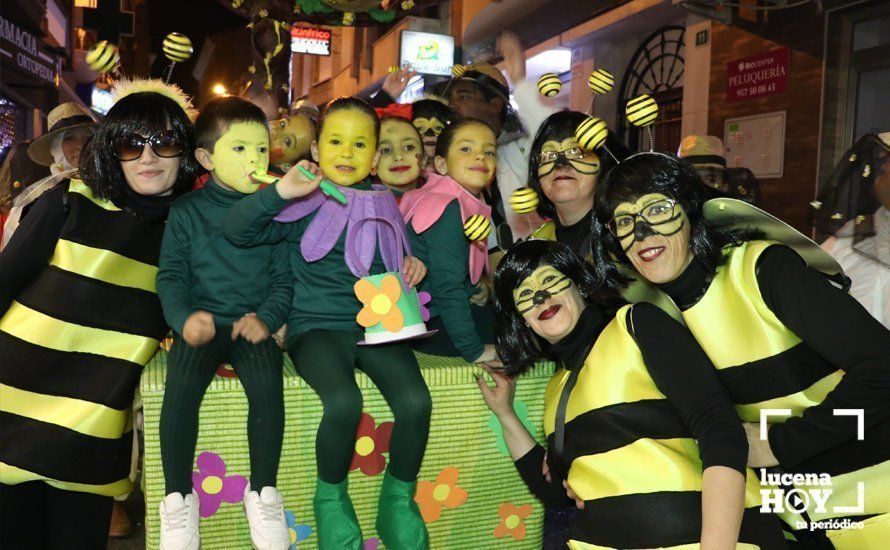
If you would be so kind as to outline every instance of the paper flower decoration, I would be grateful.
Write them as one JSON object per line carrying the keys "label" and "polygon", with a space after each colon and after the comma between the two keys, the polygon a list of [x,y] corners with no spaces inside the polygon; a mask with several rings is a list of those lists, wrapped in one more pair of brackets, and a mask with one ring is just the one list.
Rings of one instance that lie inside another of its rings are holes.
{"label": "paper flower decoration", "polygon": [[[502,427],[496,416],[492,414],[489,419],[489,427],[496,436],[496,447],[501,454],[506,456],[510,454],[505,440]],[[535,432],[531,422],[528,418],[528,408],[527,404],[517,399],[514,403],[514,409],[521,422],[531,434]]]}
{"label": "paper flower decoration", "polygon": [[431,301],[431,294],[422,290],[421,292],[418,292],[418,299],[420,307],[421,313],[422,318],[424,322],[428,322],[430,318],[430,310],[426,307]]}
{"label": "paper flower decoration", "polygon": [[359,279],[354,286],[354,292],[364,306],[357,315],[356,320],[360,325],[366,328],[371,327],[381,322],[386,330],[396,333],[404,327],[404,318],[402,312],[396,305],[402,293],[402,285],[394,275],[386,275],[381,280],[379,288],[366,279]]}
{"label": "paper flower decoration", "polygon": [[289,550],[296,550],[297,546],[296,543],[304,540],[309,537],[312,531],[311,527],[308,525],[297,524],[296,521],[294,512],[286,509],[285,513],[286,521],[290,537],[290,545]]}
{"label": "paper flower decoration", "polygon": [[364,541],[363,546],[363,550],[377,550],[379,546],[380,542],[378,538],[373,537]]}
{"label": "paper flower decoration", "polygon": [[494,530],[493,535],[497,538],[503,538],[509,534],[513,539],[518,541],[524,539],[526,535],[526,527],[524,521],[532,512],[532,506],[529,504],[525,504],[518,507],[511,503],[502,503],[498,511],[501,520],[498,526]]}
{"label": "paper flower decoration", "polygon": [[419,480],[414,498],[419,507],[425,523],[431,523],[439,519],[442,512],[443,507],[455,508],[463,504],[468,498],[467,492],[457,485],[459,472],[455,466],[448,466],[440,472],[434,482]]}
{"label": "paper flower decoration", "polygon": [[356,432],[355,448],[350,470],[361,469],[362,473],[368,476],[378,475],[383,471],[386,465],[386,458],[382,455],[389,452],[390,439],[394,422],[384,422],[375,427],[375,420],[369,413],[362,413]]}
{"label": "paper flower decoration", "polygon": [[200,505],[200,517],[206,518],[215,514],[223,500],[230,503],[242,502],[247,480],[244,476],[238,475],[226,476],[226,466],[222,458],[214,453],[205,451],[198,456],[197,461],[198,471],[193,471],[192,480],[194,488],[198,494]]}

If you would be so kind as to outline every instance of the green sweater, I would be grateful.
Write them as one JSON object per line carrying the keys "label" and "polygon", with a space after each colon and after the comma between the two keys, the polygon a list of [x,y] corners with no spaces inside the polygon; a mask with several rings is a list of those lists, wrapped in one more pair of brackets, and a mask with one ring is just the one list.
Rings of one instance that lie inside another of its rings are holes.
{"label": "green sweater", "polygon": [[247,313],[255,312],[273,334],[285,322],[291,301],[293,284],[288,264],[289,253],[286,244],[266,244],[244,248],[233,245],[224,237],[223,226],[227,211],[246,196],[240,193],[223,189],[210,179],[204,188],[191,192],[176,200],[171,207],[162,242],[157,280],[157,290],[167,322],[174,331],[181,335],[186,318],[200,309],[212,313],[216,325],[230,325]]}
{"label": "green sweater", "polygon": [[[226,223],[225,233],[227,238],[239,246],[253,246],[258,244],[286,242],[290,250],[290,267],[293,278],[293,295],[288,322],[288,337],[314,329],[346,331],[362,331],[355,318],[361,308],[361,302],[356,298],[353,288],[357,278],[348,268],[344,260],[346,229],[342,232],[333,248],[326,256],[315,262],[306,262],[300,251],[300,240],[306,229],[316,215],[317,211],[295,222],[280,223],[272,219],[290,202],[281,198],[274,186],[269,186],[244,199],[229,212]],[[378,274],[386,271],[378,248],[370,269],[370,274]],[[358,190],[371,190],[369,180],[351,187]]]}
{"label": "green sweater", "polygon": [[475,294],[476,290],[469,277],[469,263],[470,245],[464,233],[459,203],[455,199],[445,209],[440,219],[421,234],[416,233],[409,222],[408,233],[413,255],[423,261],[429,269],[420,289],[429,292],[432,297],[429,308],[431,317],[440,316],[454,345],[467,361],[474,361],[484,352],[484,345],[479,336],[471,312],[469,298]]}

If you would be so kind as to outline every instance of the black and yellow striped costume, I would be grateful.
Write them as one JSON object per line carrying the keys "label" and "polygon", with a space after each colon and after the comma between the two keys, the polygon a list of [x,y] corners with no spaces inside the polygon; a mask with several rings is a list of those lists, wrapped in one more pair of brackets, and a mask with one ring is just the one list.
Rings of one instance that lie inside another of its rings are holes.
{"label": "black and yellow striped costume", "polygon": [[49,264],[18,294],[0,322],[0,483],[11,485],[38,479],[60,489],[110,496],[122,495],[132,490],[129,476],[132,439],[130,408],[143,365],[152,357],[167,329],[154,288],[164,223],[149,224],[109,203],[96,198],[82,181],[70,180],[67,195],[68,214]]}
{"label": "black and yellow striped costume", "polygon": [[[742,420],[748,422],[759,422],[761,409],[791,409],[793,416],[800,416],[810,407],[820,404],[842,379],[844,373],[821,356],[781,322],[763,300],[757,278],[758,260],[766,249],[778,243],[770,241],[751,241],[728,250],[728,261],[718,268],[705,293],[697,303],[682,312],[685,323],[717,369]],[[829,473],[832,477],[831,494],[824,514],[809,510],[810,518],[815,521],[853,516],[864,521],[865,528],[827,532],[836,548],[890,548],[890,435],[885,422],[867,432],[864,442],[852,441],[793,469],[797,472]],[[865,507],[863,514],[835,512],[833,506],[856,506],[858,502],[857,482],[864,482]],[[771,416],[770,423],[783,422],[785,417]],[[855,432],[856,420],[850,417],[851,436]]]}
{"label": "black and yellow striped costume", "polygon": [[[544,426],[551,452],[559,452],[558,426],[564,422],[563,453],[553,458],[575,492],[586,504],[568,546],[573,550],[600,548],[697,548],[702,526],[702,464],[698,446],[680,416],[654,382],[627,325],[628,306],[624,306],[601,332],[581,368],[575,371],[559,369],[546,389]],[[748,469],[746,488],[745,509],[738,548],[757,548],[776,537],[775,520],[759,512],[760,500],[759,483],[755,474]],[[558,412],[562,403],[564,418]],[[568,385],[568,396],[563,396]]]}

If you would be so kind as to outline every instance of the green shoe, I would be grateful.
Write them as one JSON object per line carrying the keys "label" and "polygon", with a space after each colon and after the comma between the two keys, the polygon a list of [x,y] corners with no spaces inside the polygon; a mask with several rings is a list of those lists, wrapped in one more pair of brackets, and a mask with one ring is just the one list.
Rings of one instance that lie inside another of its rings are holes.
{"label": "green shoe", "polygon": [[406,482],[396,479],[387,469],[383,482],[378,504],[378,514],[376,524],[377,533],[386,548],[393,550],[429,550],[428,533],[418,507],[414,500],[416,481]]}
{"label": "green shoe", "polygon": [[317,478],[316,492],[313,501],[313,505],[317,531],[319,548],[323,550],[361,550],[363,546],[363,540],[360,526],[348,493],[348,479],[336,484],[329,484]]}

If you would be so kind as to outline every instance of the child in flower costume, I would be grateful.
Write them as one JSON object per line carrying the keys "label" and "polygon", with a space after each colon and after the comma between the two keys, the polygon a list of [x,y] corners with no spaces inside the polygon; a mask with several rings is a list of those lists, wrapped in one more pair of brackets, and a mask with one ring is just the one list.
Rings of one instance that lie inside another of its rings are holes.
{"label": "child in flower costume", "polygon": [[[373,186],[367,178],[376,162],[380,119],[365,102],[354,98],[340,98],[329,104],[320,117],[318,141],[312,143],[312,154],[318,165],[303,160],[277,183],[243,200],[228,213],[225,235],[239,246],[286,241],[291,249],[290,262],[295,281],[294,296],[288,322],[287,349],[299,373],[319,395],[325,408],[316,441],[318,479],[313,503],[321,549],[361,549],[364,540],[347,490],[347,476],[355,445],[354,436],[362,410],[362,395],[355,381],[354,368],[362,370],[373,380],[393,410],[395,420],[390,447],[390,460],[380,493],[376,531],[387,548],[401,549],[428,548],[428,534],[412,495],[428,437],[431,397],[410,347],[401,342],[378,346],[357,346],[363,335],[356,318],[364,309],[356,294],[367,297],[356,280],[367,275],[399,271],[410,288],[425,276],[425,265],[409,255],[404,226],[393,194],[383,186]],[[325,177],[346,197],[346,205],[327,197],[317,188]],[[311,180],[300,173],[300,167],[317,175]],[[385,294],[394,290],[382,283],[380,291]]]}
{"label": "child in flower costume", "polygon": [[429,327],[440,331],[432,338],[417,342],[415,350],[438,355],[461,356],[469,362],[495,360],[493,325],[493,310],[489,307],[472,305],[469,299],[477,293],[476,285],[489,268],[486,240],[487,231],[471,232],[475,224],[490,224],[491,208],[481,200],[481,191],[490,184],[495,175],[497,140],[491,128],[479,120],[465,119],[448,127],[439,137],[435,162],[436,174],[431,174],[423,188],[406,193],[399,206],[408,224],[412,246],[420,258],[432,268],[423,288],[432,295]]}

